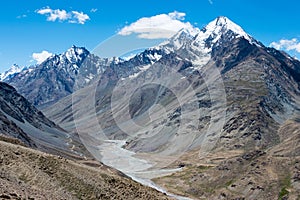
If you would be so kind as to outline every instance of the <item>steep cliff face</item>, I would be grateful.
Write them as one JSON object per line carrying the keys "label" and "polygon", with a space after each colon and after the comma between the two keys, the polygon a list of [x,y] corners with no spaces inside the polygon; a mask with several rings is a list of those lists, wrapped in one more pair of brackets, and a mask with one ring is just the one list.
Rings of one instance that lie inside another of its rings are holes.
{"label": "steep cliff face", "polygon": [[71,147],[68,143],[70,135],[64,130],[46,117],[42,112],[37,109],[26,99],[21,95],[11,86],[5,83],[0,82],[0,126],[1,134],[13,138],[17,138],[26,145],[32,147],[40,149],[46,151],[49,149],[55,149],[67,152],[71,152]]}

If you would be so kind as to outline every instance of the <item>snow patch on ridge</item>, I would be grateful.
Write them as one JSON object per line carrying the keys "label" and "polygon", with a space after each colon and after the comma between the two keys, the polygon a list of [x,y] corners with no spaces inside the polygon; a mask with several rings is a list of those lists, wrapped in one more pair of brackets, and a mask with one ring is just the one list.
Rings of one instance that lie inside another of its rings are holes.
{"label": "snow patch on ridge", "polygon": [[9,79],[19,73],[23,70],[24,70],[25,67],[19,67],[18,65],[14,64],[11,68],[3,73],[0,74],[0,81],[3,81],[8,78]]}
{"label": "snow patch on ridge", "polygon": [[135,78],[144,71],[145,71],[150,68],[151,65],[146,65],[139,68],[140,71],[136,73],[129,76],[128,78],[131,79]]}

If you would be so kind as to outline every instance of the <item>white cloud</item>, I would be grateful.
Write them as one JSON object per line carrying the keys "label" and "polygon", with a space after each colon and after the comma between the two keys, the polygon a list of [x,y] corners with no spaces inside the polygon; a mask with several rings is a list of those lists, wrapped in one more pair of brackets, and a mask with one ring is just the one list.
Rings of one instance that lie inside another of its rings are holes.
{"label": "white cloud", "polygon": [[56,9],[54,10],[49,7],[45,7],[47,8],[40,9],[36,11],[36,13],[47,16],[47,21],[53,21],[53,22],[57,20],[63,22],[61,21],[66,21],[70,23],[74,23],[83,24],[88,20],[90,20],[90,17],[86,14],[82,13],[84,12],[72,11],[68,12],[65,10]]}
{"label": "white cloud", "polygon": [[145,17],[141,18],[135,22],[121,29],[118,33],[119,35],[123,35],[123,36],[132,34],[137,33],[139,38],[150,39],[160,39],[169,38],[181,29],[183,28],[190,29],[188,30],[194,29],[192,25],[188,22],[183,22],[184,19],[186,15],[185,13],[174,11],[174,12],[167,14],[161,14],[149,17]]}
{"label": "white cloud", "polygon": [[38,63],[36,64],[40,64],[48,58],[53,55],[53,54],[49,52],[44,50],[45,51],[43,51],[39,53],[34,53],[32,54],[32,58]]}
{"label": "white cloud", "polygon": [[[72,13],[74,16],[74,18],[72,22],[78,23],[80,24],[84,24],[85,22],[86,21],[90,19],[88,15],[83,13],[84,12],[72,11]],[[74,20],[75,18],[75,22]]]}
{"label": "white cloud", "polygon": [[213,4],[213,0],[208,0],[211,5]]}
{"label": "white cloud", "polygon": [[278,42],[273,42],[269,45],[274,48],[280,50],[285,50],[289,51],[294,50],[298,52],[299,54],[300,52],[300,42],[295,38],[289,40],[283,39]]}

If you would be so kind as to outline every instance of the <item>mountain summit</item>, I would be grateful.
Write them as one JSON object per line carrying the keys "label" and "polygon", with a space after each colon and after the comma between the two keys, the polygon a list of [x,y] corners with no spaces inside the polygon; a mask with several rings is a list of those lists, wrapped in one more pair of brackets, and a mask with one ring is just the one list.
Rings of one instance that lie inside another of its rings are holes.
{"label": "mountain summit", "polygon": [[240,26],[236,24],[226,17],[222,16],[220,16],[211,22],[200,31],[203,33],[205,33],[210,36],[213,35],[217,35],[219,36],[225,33],[230,30],[231,31],[235,33],[238,37],[243,37],[248,40],[252,40],[249,38],[251,38]]}
{"label": "mountain summit", "polygon": [[168,52],[172,51],[177,50],[184,46],[188,43],[192,44],[192,46],[203,53],[210,53],[213,45],[217,43],[221,39],[231,40],[234,38],[242,38],[246,39],[249,43],[258,45],[259,46],[264,46],[259,42],[257,41],[243,30],[240,26],[236,24],[226,17],[220,16],[214,20],[209,23],[204,27],[200,30],[196,28],[192,30],[188,29],[182,29],[177,33],[173,37],[159,45],[161,47],[165,48]]}
{"label": "mountain summit", "polygon": [[210,46],[218,41],[222,36],[222,35],[226,35],[232,37],[239,38],[237,37],[242,37],[247,40],[251,43],[255,43],[256,41],[243,30],[240,26],[236,24],[226,17],[221,16],[217,18],[211,22],[200,31],[196,38],[196,41],[201,42],[199,43],[206,41],[206,44],[209,44]]}
{"label": "mountain summit", "polygon": [[82,61],[89,55],[89,51],[86,48],[82,47],[77,47],[74,45],[64,53],[60,56],[62,57],[66,57],[70,63],[80,63],[80,61]]}

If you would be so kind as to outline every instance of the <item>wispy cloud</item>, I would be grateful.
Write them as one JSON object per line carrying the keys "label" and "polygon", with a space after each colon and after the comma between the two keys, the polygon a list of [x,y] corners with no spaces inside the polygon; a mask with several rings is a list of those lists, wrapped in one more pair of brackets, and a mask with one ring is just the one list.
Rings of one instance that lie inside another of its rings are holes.
{"label": "wispy cloud", "polygon": [[270,46],[275,48],[279,50],[293,51],[293,50],[298,52],[299,54],[300,52],[300,42],[295,38],[289,40],[285,39],[282,39],[278,42],[272,42],[270,45]]}
{"label": "wispy cloud", "polygon": [[208,0],[211,5],[213,4],[213,0]]}
{"label": "wispy cloud", "polygon": [[53,55],[53,54],[47,51],[43,50],[42,52],[38,53],[33,53],[32,56],[33,60],[37,62],[37,64],[41,64],[43,62],[48,58]]}
{"label": "wispy cloud", "polygon": [[18,19],[25,18],[28,16],[25,14],[17,16]]}
{"label": "wispy cloud", "polygon": [[72,23],[85,24],[86,21],[91,19],[90,18],[86,13],[75,11],[69,11],[58,9],[52,9],[49,7],[45,7],[47,8],[43,8],[36,11],[36,13],[47,16],[47,21],[57,21],[57,20],[61,22],[63,21],[67,21],[68,23]]}
{"label": "wispy cloud", "polygon": [[194,29],[192,25],[188,22],[182,22],[185,18],[186,14],[181,12],[180,12],[175,11],[167,14],[161,14],[149,17],[144,17],[131,24],[126,26],[119,31],[118,34],[123,36],[133,34],[138,34],[139,39],[140,38],[149,39],[160,39],[169,38],[181,29],[184,28],[191,30],[193,30]]}
{"label": "wispy cloud", "polygon": [[89,11],[92,13],[94,13],[98,11],[98,9],[97,8],[93,8]]}

